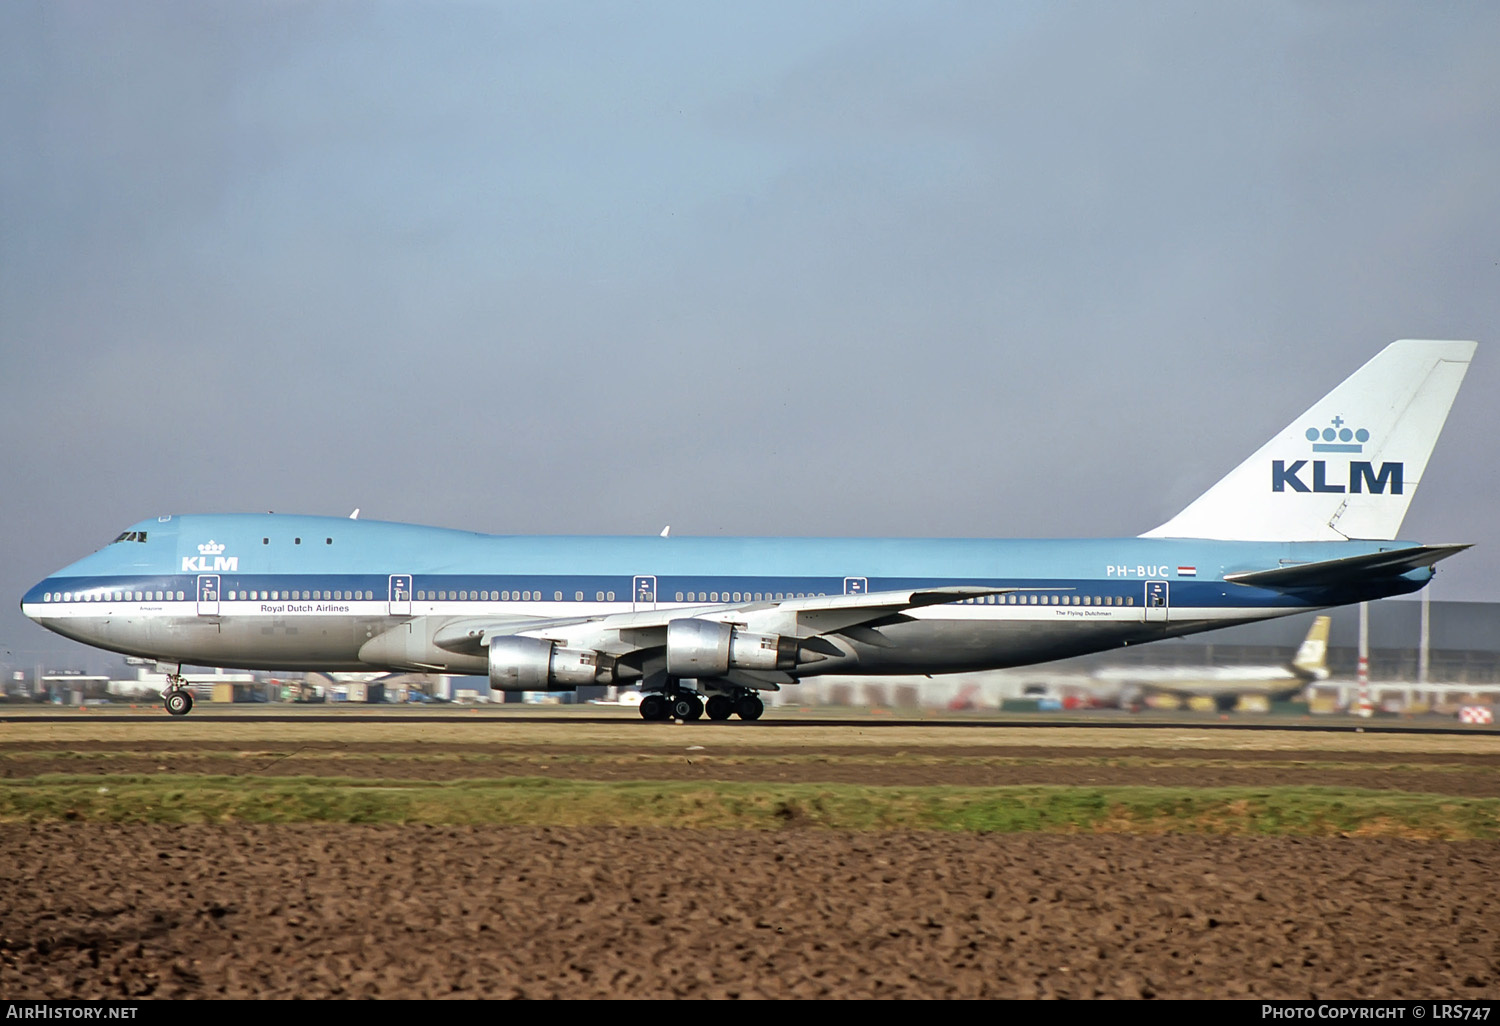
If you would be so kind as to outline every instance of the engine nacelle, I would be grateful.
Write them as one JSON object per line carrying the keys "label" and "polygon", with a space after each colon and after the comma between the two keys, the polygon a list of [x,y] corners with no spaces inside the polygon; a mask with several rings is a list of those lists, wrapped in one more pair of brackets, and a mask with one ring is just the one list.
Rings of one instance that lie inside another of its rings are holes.
{"label": "engine nacelle", "polygon": [[489,646],[489,682],[493,691],[571,691],[582,685],[608,683],[611,676],[608,668],[602,665],[599,653],[594,651],[558,648],[557,643],[549,640],[517,636],[492,637]]}
{"label": "engine nacelle", "polygon": [[721,676],[732,668],[758,670],[785,670],[797,665],[798,639],[774,635],[763,635],[742,631],[729,624],[693,618],[670,620],[667,627],[667,674],[681,678],[699,678]]}

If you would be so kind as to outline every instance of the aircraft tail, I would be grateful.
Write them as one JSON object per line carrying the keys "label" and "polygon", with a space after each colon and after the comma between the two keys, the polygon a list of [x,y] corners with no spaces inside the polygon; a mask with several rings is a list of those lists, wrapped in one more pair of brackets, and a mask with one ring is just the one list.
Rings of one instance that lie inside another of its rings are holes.
{"label": "aircraft tail", "polygon": [[1323,680],[1328,679],[1327,651],[1331,617],[1321,614],[1315,618],[1306,637],[1299,648],[1292,665],[1294,670],[1301,676],[1308,679]]}
{"label": "aircraft tail", "polygon": [[1394,540],[1476,348],[1473,341],[1402,340],[1393,342],[1177,515],[1141,537],[1271,541]]}

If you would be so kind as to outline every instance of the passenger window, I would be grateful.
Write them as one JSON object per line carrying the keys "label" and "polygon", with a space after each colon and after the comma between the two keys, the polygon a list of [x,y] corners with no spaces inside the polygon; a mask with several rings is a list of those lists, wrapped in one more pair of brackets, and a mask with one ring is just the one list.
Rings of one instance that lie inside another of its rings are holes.
{"label": "passenger window", "polygon": [[615,599],[615,594],[613,591],[609,591],[607,594],[608,601],[613,602]]}
{"label": "passenger window", "polygon": [[602,602],[604,599],[604,592],[600,591],[596,593],[596,601]]}
{"label": "passenger window", "polygon": [[675,592],[675,600],[680,602],[684,600],[684,593],[680,592]]}
{"label": "passenger window", "polygon": [[563,597],[563,593],[560,591],[554,591],[554,601],[562,601]]}
{"label": "passenger window", "polygon": [[[580,601],[580,602],[584,600],[584,593],[581,591],[575,591],[575,601]],[[680,599],[680,593],[679,596]]]}

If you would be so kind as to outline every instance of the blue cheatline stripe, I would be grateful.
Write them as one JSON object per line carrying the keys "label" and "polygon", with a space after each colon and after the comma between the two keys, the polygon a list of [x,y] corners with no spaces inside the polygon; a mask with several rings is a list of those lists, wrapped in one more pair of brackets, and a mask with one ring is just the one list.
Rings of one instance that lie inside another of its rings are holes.
{"label": "blue cheatline stripe", "polygon": [[[409,598],[424,602],[498,600],[503,593],[512,602],[529,593],[527,601],[576,601],[598,601],[631,602],[636,579],[611,575],[539,575],[413,574]],[[256,599],[299,600],[385,601],[389,596],[389,574],[219,574],[219,601],[244,601],[254,592]],[[707,575],[656,575],[654,601],[734,602],[774,600],[805,595],[842,595],[846,578]],[[875,578],[862,578],[868,592],[897,591],[956,585],[1022,589],[1020,596],[1051,594],[1143,603],[1145,580],[974,578]],[[197,600],[199,575],[123,576],[94,575],[85,577],[54,577],[31,589],[24,602],[60,601],[64,594],[143,592],[183,592],[183,600]],[[1280,593],[1211,581],[1173,580],[1168,588],[1171,608],[1296,608],[1315,604]],[[994,604],[1014,604],[1002,597]]]}

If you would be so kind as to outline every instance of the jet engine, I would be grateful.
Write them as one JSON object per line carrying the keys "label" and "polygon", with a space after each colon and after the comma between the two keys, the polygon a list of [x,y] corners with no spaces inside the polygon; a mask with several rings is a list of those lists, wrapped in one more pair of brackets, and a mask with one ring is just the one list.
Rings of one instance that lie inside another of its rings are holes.
{"label": "jet engine", "polygon": [[693,618],[670,620],[667,626],[667,674],[681,678],[704,678],[722,675],[732,668],[756,670],[785,670],[796,666],[799,646],[798,638],[750,633],[728,624]]}
{"label": "jet engine", "polygon": [[489,680],[491,689],[501,691],[572,691],[580,685],[608,684],[613,676],[603,657],[596,651],[559,648],[556,642],[537,638],[517,636],[492,637],[489,644]]}

